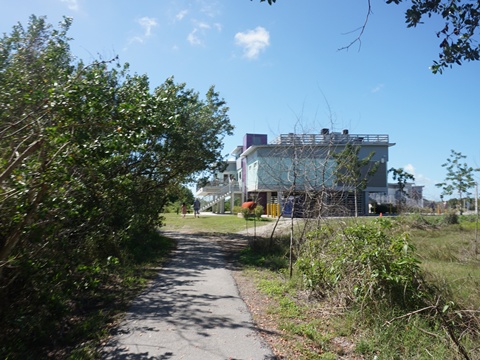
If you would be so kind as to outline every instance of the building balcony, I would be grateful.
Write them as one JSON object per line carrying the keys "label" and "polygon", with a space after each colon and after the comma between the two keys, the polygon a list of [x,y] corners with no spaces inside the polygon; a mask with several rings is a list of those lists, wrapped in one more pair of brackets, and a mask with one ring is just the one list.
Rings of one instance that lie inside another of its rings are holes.
{"label": "building balcony", "polygon": [[226,183],[222,181],[213,181],[200,188],[197,187],[196,196],[200,197],[211,196],[219,196],[223,195],[227,193],[232,193],[232,192],[236,193],[240,192],[240,188],[237,181],[228,182]]}

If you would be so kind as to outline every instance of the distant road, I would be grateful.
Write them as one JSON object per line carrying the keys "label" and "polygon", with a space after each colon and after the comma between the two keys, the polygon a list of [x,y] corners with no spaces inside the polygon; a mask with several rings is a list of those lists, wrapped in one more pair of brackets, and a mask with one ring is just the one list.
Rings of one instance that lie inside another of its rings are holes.
{"label": "distant road", "polygon": [[102,359],[151,359],[214,360],[218,359],[253,360],[277,359],[271,350],[257,333],[262,330],[255,328],[246,305],[240,297],[234,281],[226,265],[225,257],[219,243],[194,234],[183,234],[170,232],[165,234],[178,240],[178,249],[174,252],[173,257],[160,272],[157,278],[146,291],[135,300],[132,307],[102,352]]}

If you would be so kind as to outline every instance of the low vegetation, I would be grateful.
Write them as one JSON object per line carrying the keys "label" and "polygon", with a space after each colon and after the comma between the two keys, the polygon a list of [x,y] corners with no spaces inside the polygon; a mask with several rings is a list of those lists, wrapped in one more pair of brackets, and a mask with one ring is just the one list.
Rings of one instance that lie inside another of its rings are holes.
{"label": "low vegetation", "polygon": [[94,262],[86,263],[86,257],[79,252],[76,258],[65,257],[59,248],[49,246],[47,250],[51,252],[49,258],[37,257],[36,261],[18,263],[16,283],[10,288],[16,290],[8,300],[3,302],[1,315],[2,327],[0,334],[0,359],[38,359],[42,358],[59,359],[88,359],[95,358],[95,350],[99,342],[106,334],[115,321],[116,316],[123,312],[131,301],[143,288],[149,279],[156,275],[161,264],[175,244],[171,240],[161,236],[157,232],[143,235],[130,243],[124,251]]}
{"label": "low vegetation", "polygon": [[162,214],[165,220],[162,229],[165,230],[171,230],[187,232],[208,233],[235,233],[246,230],[252,229],[256,226],[261,226],[267,224],[272,221],[272,219],[264,218],[246,218],[228,214],[222,215],[200,215],[200,217],[196,218],[191,214],[189,214],[184,218],[180,215],[169,213],[167,214]]}
{"label": "low vegetation", "polygon": [[257,286],[275,300],[272,311],[289,346],[281,351],[287,358],[314,359],[356,359],[360,358],[373,359],[474,359],[479,358],[480,320],[480,263],[475,252],[475,221],[461,216],[458,224],[449,224],[445,217],[412,215],[406,217],[361,219],[357,221],[327,221],[296,244],[293,277],[289,276],[287,256],[291,239],[278,239],[273,249],[268,246],[269,240],[259,241],[244,251],[241,258],[245,265],[250,265],[251,277],[256,279]]}
{"label": "low vegetation", "polygon": [[[460,216],[453,225],[445,216],[412,215],[403,217],[384,217],[332,220],[310,223],[308,231],[299,231],[304,222],[297,219],[294,236],[304,240],[295,241],[293,277],[289,273],[290,236],[279,235],[274,239],[252,238],[238,256],[241,271],[254,281],[258,291],[270,299],[270,306],[262,310],[266,316],[274,321],[281,338],[275,350],[280,357],[300,359],[479,359],[480,319],[480,264],[475,244],[476,219]],[[25,299],[4,317],[0,353],[3,358],[31,358],[30,354],[45,358],[95,359],[97,347],[113,325],[116,318],[158,269],[174,243],[156,234],[151,234],[136,245],[132,242],[127,256],[112,257],[91,266],[84,266],[79,259],[76,272],[61,279],[44,278],[45,282],[63,283],[62,287],[36,287],[35,267],[42,264],[30,264],[30,272],[25,271]],[[164,231],[231,234],[272,223],[273,219],[260,219],[226,215],[194,217],[190,215],[163,214]],[[48,276],[57,276],[53,269]]]}

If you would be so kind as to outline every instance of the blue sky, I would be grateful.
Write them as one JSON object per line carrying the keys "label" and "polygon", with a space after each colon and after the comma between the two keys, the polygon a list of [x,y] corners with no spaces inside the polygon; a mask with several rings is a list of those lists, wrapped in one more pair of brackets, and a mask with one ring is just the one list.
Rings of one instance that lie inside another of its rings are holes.
{"label": "blue sky", "polygon": [[130,64],[132,73],[148,74],[152,89],[171,76],[202,94],[213,84],[230,107],[230,119],[235,128],[235,135],[225,140],[225,155],[242,142],[244,133],[266,133],[270,140],[280,134],[291,132],[317,132],[326,127],[336,131],[346,129],[355,134],[388,134],[395,145],[390,148],[389,167],[402,168],[415,175],[417,185],[425,185],[424,197],[439,200],[440,190],[433,185],[444,180],[446,173],[442,165],[449,156],[451,148],[467,156],[466,163],[480,168],[478,109],[480,63],[467,63],[445,71],[443,75],[433,75],[428,68],[438,56],[439,42],[434,32],[442,28],[442,20],[434,19],[416,29],[406,29],[402,7],[372,0],[372,14],[361,40],[346,50],[338,51],[353,41],[357,35],[354,31],[364,23],[368,1],[348,0],[280,0],[273,6],[254,0],[221,1],[217,0],[0,0],[0,33],[8,33],[17,22],[27,25],[29,15],[45,16],[55,26],[64,15],[74,18],[69,35],[73,38],[71,45],[73,53],[85,62],[119,56],[121,62]]}

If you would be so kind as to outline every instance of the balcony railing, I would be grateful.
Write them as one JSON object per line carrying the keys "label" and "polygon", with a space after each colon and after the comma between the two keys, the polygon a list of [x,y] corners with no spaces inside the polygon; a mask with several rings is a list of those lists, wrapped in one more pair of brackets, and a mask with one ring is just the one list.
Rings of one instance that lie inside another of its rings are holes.
{"label": "balcony railing", "polygon": [[213,181],[200,188],[197,187],[197,194],[201,193],[205,195],[214,195],[219,196],[233,192],[239,192],[240,190],[238,181],[233,181],[228,183],[217,181]]}

